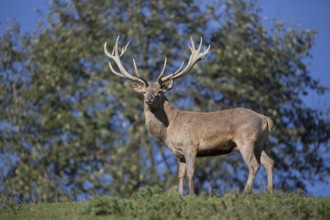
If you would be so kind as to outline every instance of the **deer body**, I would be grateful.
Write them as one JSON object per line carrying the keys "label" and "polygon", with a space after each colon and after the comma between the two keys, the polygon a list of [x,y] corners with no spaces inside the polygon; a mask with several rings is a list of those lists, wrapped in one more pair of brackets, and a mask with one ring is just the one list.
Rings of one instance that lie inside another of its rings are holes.
{"label": "deer body", "polygon": [[163,93],[173,87],[173,80],[186,74],[192,67],[195,63],[204,58],[208,52],[209,48],[202,53],[200,52],[202,41],[196,51],[192,40],[191,50],[192,54],[186,67],[182,70],[183,65],[175,72],[164,77],[163,76],[166,64],[166,58],[163,69],[156,82],[149,82],[142,78],[138,72],[134,61],[135,72],[138,77],[135,77],[127,73],[119,58],[125,51],[128,45],[123,48],[120,56],[117,48],[118,38],[112,54],[107,51],[105,46],[105,54],[116,62],[120,72],[115,71],[109,62],[111,71],[116,75],[131,80],[131,84],[134,90],[144,94],[144,110],[146,127],[150,134],[156,139],[166,144],[178,159],[179,166],[178,170],[179,184],[179,193],[183,195],[183,181],[186,175],[188,177],[190,194],[194,194],[194,186],[193,177],[194,177],[196,157],[215,156],[236,151],[240,152],[249,169],[249,176],[244,190],[246,191],[251,189],[255,175],[261,164],[265,167],[267,173],[268,185],[268,189],[272,191],[273,160],[264,151],[267,140],[273,124],[270,118],[245,108],[238,108],[225,110],[214,112],[201,112],[181,111],[172,106]]}
{"label": "deer body", "polygon": [[[237,143],[242,143],[248,137],[251,139],[257,139],[265,133],[269,133],[268,128],[267,120],[265,117],[250,110],[242,108],[232,109],[215,112],[205,113],[182,111],[176,109],[171,106],[171,108],[165,108],[163,114],[163,118],[157,117],[151,112],[145,114],[146,118],[146,125],[149,132],[152,136],[166,144],[177,157],[184,157],[184,151],[187,149],[196,151],[197,157],[210,156],[215,156],[239,150]],[[234,115],[238,115],[242,116],[232,120],[229,119]],[[253,121],[245,121],[246,117],[253,118]]]}
{"label": "deer body", "polygon": [[[165,143],[177,157],[182,158],[184,157],[184,151],[187,147],[191,150],[195,147],[198,156],[214,156],[232,151],[235,148],[233,140],[234,135],[231,129],[232,126],[229,121],[225,119],[226,115],[231,114],[227,111],[229,110],[221,112],[201,113],[178,110],[171,105],[169,101],[165,101],[163,105],[158,109],[151,110],[148,106],[145,106],[145,117],[147,130],[156,139]],[[217,127],[211,127],[215,125]]]}

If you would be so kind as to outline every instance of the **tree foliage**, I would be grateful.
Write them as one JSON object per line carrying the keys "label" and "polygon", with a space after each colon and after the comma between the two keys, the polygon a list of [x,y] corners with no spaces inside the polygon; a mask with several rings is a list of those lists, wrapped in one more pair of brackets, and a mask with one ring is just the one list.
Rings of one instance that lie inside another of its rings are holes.
{"label": "tree foliage", "polygon": [[[121,45],[130,40],[130,46],[123,58],[128,69],[132,69],[132,58],[137,59],[138,67],[146,78],[154,79],[161,69],[164,56],[168,57],[168,71],[174,70],[182,60],[187,60],[189,55],[186,44],[189,36],[197,37],[202,36],[212,47],[212,53],[184,79],[176,82],[175,89],[167,95],[180,108],[210,111],[239,106],[248,107],[274,119],[276,129],[272,132],[268,150],[276,161],[275,184],[282,189],[304,188],[310,181],[324,181],[323,176],[329,173],[329,166],[326,162],[328,151],[325,147],[329,140],[329,120],[321,110],[310,107],[303,102],[303,97],[312,92],[323,94],[326,90],[309,72],[308,63],[316,32],[298,27],[290,27],[279,21],[265,23],[256,2],[248,2],[241,0],[214,1],[201,4],[191,0],[177,1],[78,1],[74,0],[68,1],[54,0],[47,15],[37,30],[30,33],[21,33],[17,25],[13,25],[0,37],[0,81],[1,85],[0,98],[0,150],[0,170],[1,192],[22,196],[31,200],[63,200],[107,193],[123,196],[130,195],[143,185],[158,184],[168,188],[176,184],[176,160],[163,144],[157,143],[147,133],[144,125],[143,106],[141,97],[133,92],[128,83],[109,73],[106,57],[103,52],[103,43],[113,44],[119,34]],[[199,159],[196,180],[198,190],[207,190],[209,186],[221,190],[244,184],[247,173],[246,168],[238,153],[227,156]]]}

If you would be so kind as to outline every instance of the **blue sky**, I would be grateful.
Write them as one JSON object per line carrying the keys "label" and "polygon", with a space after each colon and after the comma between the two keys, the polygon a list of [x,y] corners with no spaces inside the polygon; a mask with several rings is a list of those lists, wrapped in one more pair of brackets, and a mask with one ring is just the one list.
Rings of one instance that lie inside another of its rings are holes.
{"label": "blue sky", "polygon": [[[299,22],[302,27],[320,31],[319,35],[316,37],[315,42],[316,46],[311,51],[313,58],[310,63],[310,72],[313,78],[319,79],[322,85],[325,86],[330,87],[330,60],[329,56],[330,50],[330,0],[258,0],[263,10],[262,14],[272,20],[273,19],[282,20],[286,22],[287,24],[296,26]],[[0,35],[4,32],[8,23],[7,21],[15,19],[20,24],[23,31],[30,31],[36,28],[36,23],[38,16],[36,12],[36,8],[39,8],[42,12],[47,13],[47,9],[49,5],[50,0],[36,0],[32,1],[22,0],[0,0]],[[312,107],[326,110],[330,108],[330,92],[328,92],[323,97],[316,94],[311,94],[307,97],[304,100],[306,104]],[[318,184],[310,189],[313,195],[317,195],[330,196],[330,190],[326,190],[330,183],[328,185]]]}

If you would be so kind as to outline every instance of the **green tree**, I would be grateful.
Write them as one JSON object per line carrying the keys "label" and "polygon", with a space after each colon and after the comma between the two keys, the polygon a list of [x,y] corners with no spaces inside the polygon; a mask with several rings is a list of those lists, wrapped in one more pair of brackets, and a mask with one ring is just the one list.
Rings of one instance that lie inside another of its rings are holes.
{"label": "green tree", "polygon": [[[315,35],[313,31],[291,27],[275,21],[269,29],[264,26],[256,3],[239,0],[198,4],[191,0],[174,2],[168,1],[107,1],[75,0],[67,1],[55,0],[39,28],[34,33],[21,34],[17,25],[9,28],[0,38],[1,54],[1,90],[0,94],[1,106],[0,122],[1,140],[1,192],[22,196],[31,200],[61,201],[81,196],[108,193],[125,197],[146,184],[158,184],[168,188],[176,184],[176,160],[163,144],[157,143],[147,134],[144,123],[142,98],[135,94],[127,82],[111,74],[108,68],[107,59],[103,52],[103,42],[108,41],[109,48],[119,34],[121,46],[130,40],[131,44],[123,58],[127,69],[131,70],[133,57],[145,78],[154,79],[160,71],[164,56],[168,57],[168,71],[174,70],[182,60],[187,60],[189,54],[185,43],[189,36],[203,36],[212,47],[212,53],[205,61],[196,66],[189,76],[177,82],[175,88],[168,96],[180,108],[208,111],[238,106],[248,107],[274,118],[276,128],[271,137],[269,150],[277,162],[275,183],[284,189],[304,188],[306,183],[302,180],[320,180],[329,169],[322,152],[329,139],[329,122],[320,110],[311,108],[303,104],[302,97],[312,91],[322,94],[327,90],[311,77],[306,63]],[[225,190],[218,180],[228,186],[244,184],[247,171],[238,153],[233,155],[199,160],[196,182],[199,190],[206,190],[208,185]]]}

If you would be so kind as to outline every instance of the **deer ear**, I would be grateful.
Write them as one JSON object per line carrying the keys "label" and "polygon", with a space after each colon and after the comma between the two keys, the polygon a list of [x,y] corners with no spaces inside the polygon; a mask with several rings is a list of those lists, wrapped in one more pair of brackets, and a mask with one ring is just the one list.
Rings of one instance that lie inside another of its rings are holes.
{"label": "deer ear", "polygon": [[131,85],[134,90],[134,91],[142,93],[145,91],[145,85],[139,82],[131,81],[133,82],[130,82]]}
{"label": "deer ear", "polygon": [[166,81],[162,83],[162,88],[163,92],[167,91],[173,88],[174,84],[174,80],[172,79],[168,79],[170,80],[166,80]]}

